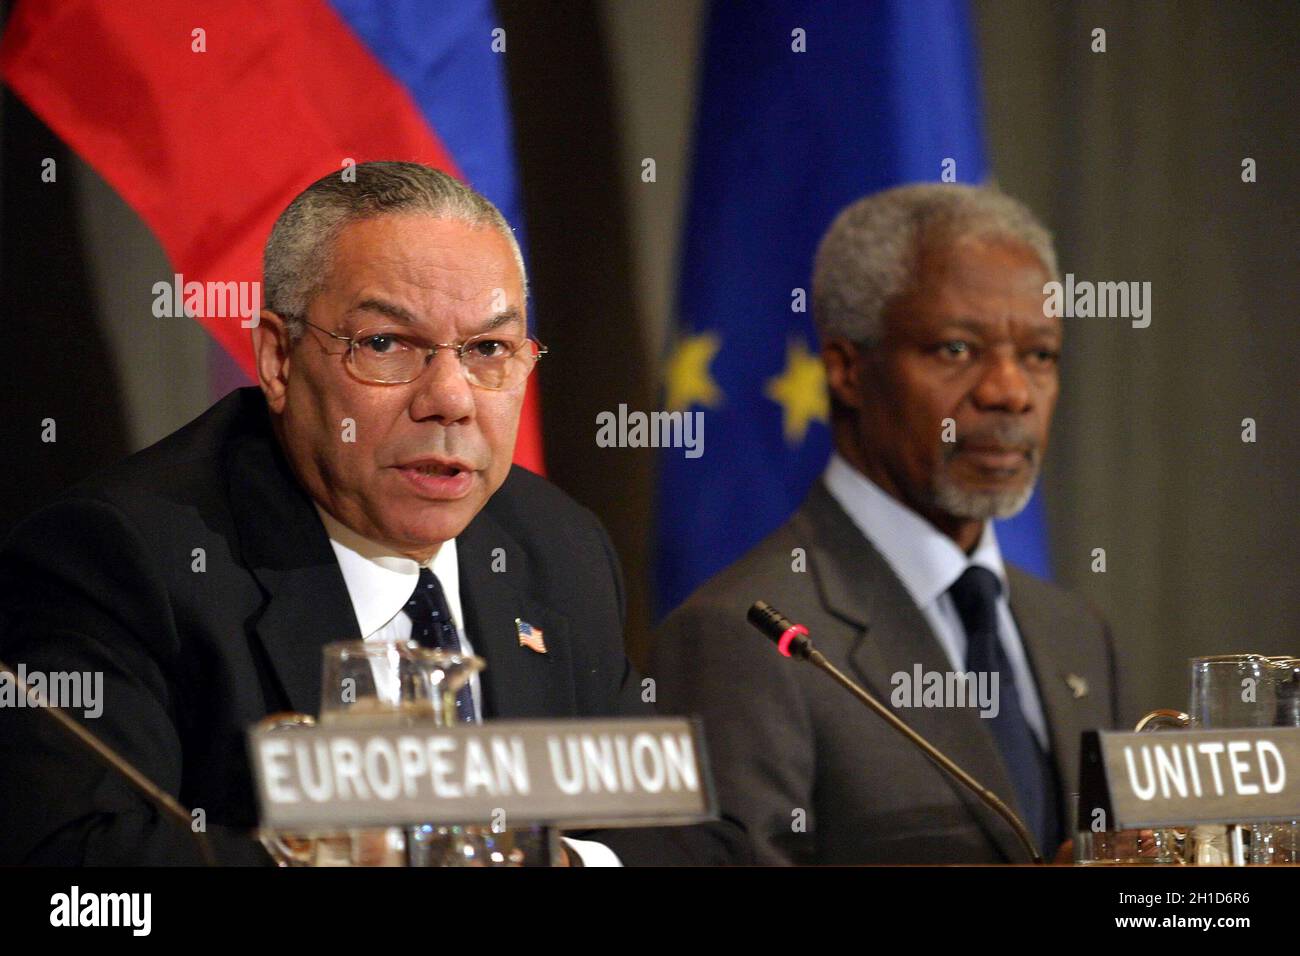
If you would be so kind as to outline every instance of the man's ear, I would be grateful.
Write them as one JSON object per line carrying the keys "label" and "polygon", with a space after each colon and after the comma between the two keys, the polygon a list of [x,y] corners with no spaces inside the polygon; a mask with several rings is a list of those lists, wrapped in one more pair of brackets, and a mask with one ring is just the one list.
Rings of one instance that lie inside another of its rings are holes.
{"label": "man's ear", "polygon": [[265,395],[269,409],[277,415],[282,411],[286,396],[292,346],[284,319],[276,313],[264,309],[260,314],[260,322],[252,329],[252,341],[258,377],[258,382]]}
{"label": "man's ear", "polygon": [[822,357],[826,372],[827,386],[832,398],[839,404],[848,408],[860,408],[863,403],[862,387],[863,365],[862,351],[857,345],[844,338],[831,338],[822,345]]}

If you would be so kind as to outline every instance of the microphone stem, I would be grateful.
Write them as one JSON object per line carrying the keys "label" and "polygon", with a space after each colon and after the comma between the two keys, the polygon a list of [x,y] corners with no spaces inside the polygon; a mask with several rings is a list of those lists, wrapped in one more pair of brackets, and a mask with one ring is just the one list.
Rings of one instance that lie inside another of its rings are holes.
{"label": "microphone stem", "polygon": [[8,673],[16,683],[19,693],[48,713],[64,730],[85,745],[105,767],[122,775],[135,789],[156,806],[160,806],[193,836],[206,866],[217,866],[217,861],[205,833],[193,830],[191,816],[170,794],[158,787],[124,758],[119,755],[59,708],[48,704],[31,694],[29,688],[16,671],[0,660],[0,673]]}
{"label": "microphone stem", "polygon": [[901,734],[913,742],[933,762],[961,783],[1010,826],[1034,863],[1040,864],[1044,862],[1025,826],[997,795],[982,785],[838,669],[819,651],[810,646],[806,659],[834,679]]}

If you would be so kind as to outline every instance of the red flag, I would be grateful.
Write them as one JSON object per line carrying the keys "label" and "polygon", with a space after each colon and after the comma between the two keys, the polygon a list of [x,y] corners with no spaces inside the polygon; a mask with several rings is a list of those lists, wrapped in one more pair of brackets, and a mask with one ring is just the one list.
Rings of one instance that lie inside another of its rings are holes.
{"label": "red flag", "polygon": [[[249,0],[198,5],[172,0],[141,4],[96,0],[65,0],[55,5],[24,0],[11,12],[0,49],[0,73],[27,105],[115,188],[155,233],[173,266],[189,282],[261,282],[261,249],[276,217],[299,191],[329,170],[377,159],[418,161],[463,178],[450,154],[403,87],[377,60],[327,4],[318,0],[269,5]],[[252,379],[254,372],[250,335],[239,317],[205,316],[198,319]],[[535,471],[543,471],[535,378],[530,380],[514,460]]]}

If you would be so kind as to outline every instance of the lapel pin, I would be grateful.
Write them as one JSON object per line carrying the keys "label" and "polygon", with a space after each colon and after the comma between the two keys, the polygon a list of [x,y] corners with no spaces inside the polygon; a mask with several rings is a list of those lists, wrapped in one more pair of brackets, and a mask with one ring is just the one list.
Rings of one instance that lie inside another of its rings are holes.
{"label": "lapel pin", "polygon": [[516,617],[515,622],[520,647],[526,647],[539,654],[546,654],[547,650],[543,638],[543,630]]}
{"label": "lapel pin", "polygon": [[1070,688],[1075,699],[1080,699],[1084,697],[1088,694],[1088,683],[1084,677],[1071,673],[1064,678],[1066,683]]}

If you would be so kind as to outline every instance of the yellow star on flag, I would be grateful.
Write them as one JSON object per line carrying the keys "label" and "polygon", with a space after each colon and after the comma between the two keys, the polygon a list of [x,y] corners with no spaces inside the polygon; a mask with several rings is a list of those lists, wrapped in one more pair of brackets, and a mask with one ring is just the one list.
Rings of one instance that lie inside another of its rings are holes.
{"label": "yellow star on flag", "polygon": [[828,423],[829,403],[824,370],[820,357],[809,352],[801,339],[790,339],[785,370],[780,375],[767,380],[765,395],[782,406],[784,436],[789,445],[796,446],[802,442],[812,420]]}
{"label": "yellow star on flag", "polygon": [[709,372],[709,367],[720,348],[721,343],[717,333],[707,332],[696,335],[683,336],[669,360],[665,374],[666,384],[666,406],[669,411],[688,409],[693,404],[714,408],[720,401],[723,395]]}

